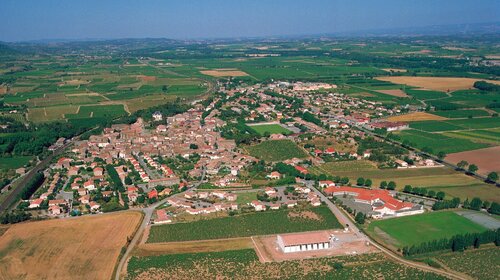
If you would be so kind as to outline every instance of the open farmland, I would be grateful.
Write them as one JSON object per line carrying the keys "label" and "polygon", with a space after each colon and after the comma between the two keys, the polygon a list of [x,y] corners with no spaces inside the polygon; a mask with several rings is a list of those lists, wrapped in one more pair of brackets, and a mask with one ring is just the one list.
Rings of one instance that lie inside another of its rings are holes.
{"label": "open farmland", "polygon": [[0,158],[0,169],[13,169],[21,167],[28,163],[33,157],[31,156],[15,156],[13,157],[4,157]]}
{"label": "open farmland", "polygon": [[424,112],[414,112],[412,113],[394,116],[387,118],[388,121],[397,122],[407,122],[418,121],[437,120],[446,120],[446,118],[445,117],[437,116],[436,115]]}
{"label": "open farmland", "polygon": [[454,138],[458,138],[470,140],[474,142],[480,143],[484,143],[492,145],[500,145],[500,129],[489,129],[487,130],[470,130],[451,132],[447,132],[443,133],[443,135]]}
{"label": "open farmland", "polygon": [[141,219],[142,215],[138,212],[121,212],[123,213],[98,216],[89,216],[70,219],[59,219],[26,223],[13,225],[0,237],[0,274],[7,279],[110,279],[122,247],[126,245],[127,238],[133,235]]}
{"label": "open farmland", "polygon": [[459,161],[464,160],[471,164],[476,164],[479,168],[479,173],[483,174],[487,174],[490,172],[500,172],[500,146],[493,147],[471,151],[456,153],[451,154],[446,157],[446,160],[454,163],[458,163]]}
{"label": "open farmland", "polygon": [[480,233],[488,229],[467,219],[451,211],[441,211],[417,215],[401,217],[371,222],[368,229],[371,234],[391,245],[400,248],[406,246],[416,245],[433,240],[438,240],[444,238],[449,238],[457,234],[474,233]]}
{"label": "open farmland", "polygon": [[[152,226],[147,243],[215,239],[241,237],[279,233],[285,233],[340,228],[341,226],[335,217],[325,205],[307,210],[285,210],[269,211],[258,213],[249,213],[236,216],[203,220],[187,223],[178,223],[166,225]],[[294,211],[306,211],[311,214],[315,218],[300,217],[288,215]]]}
{"label": "open farmland", "polygon": [[233,77],[244,76],[248,76],[248,74],[240,70],[236,69],[215,69],[213,70],[204,70],[200,71],[202,74],[215,77]]}
{"label": "open farmland", "polygon": [[261,135],[264,135],[265,133],[274,134],[281,134],[286,135],[291,134],[291,131],[283,127],[278,124],[257,124],[253,125],[247,125],[249,126],[254,130]]}
{"label": "open farmland", "polygon": [[435,259],[451,269],[465,274],[477,280],[493,280],[498,279],[498,273],[500,270],[500,250],[492,245],[488,245],[478,249],[472,250],[468,250],[464,252],[458,252],[441,254],[436,256]]}
{"label": "open farmland", "polygon": [[[473,83],[481,79],[466,78],[450,77],[428,77],[406,76],[390,76],[386,77],[376,77],[377,80],[385,81],[397,84],[404,84],[425,89],[439,91],[452,91],[465,89],[469,89],[473,88]],[[500,81],[494,81],[488,80],[487,82],[498,84],[500,84]]]}
{"label": "open farmland", "polygon": [[475,181],[465,185],[459,184],[452,185],[448,186],[436,186],[426,188],[429,190],[433,190],[437,192],[442,190],[446,195],[447,199],[452,199],[450,198],[456,197],[460,198],[462,201],[468,198],[470,200],[475,197],[477,197],[484,201],[487,201],[500,203],[500,190],[493,185],[484,183],[479,181]]}
{"label": "open farmland", "polygon": [[467,118],[472,116],[473,117],[480,117],[489,116],[489,114],[487,111],[478,109],[472,109],[470,110],[454,110],[438,111],[432,112],[432,114],[440,116],[447,118]]}
{"label": "open farmland", "polygon": [[462,130],[478,129],[495,128],[500,128],[500,118],[496,117],[487,117],[485,118],[461,119],[448,120],[442,121],[431,121],[413,122],[409,125],[412,128],[429,132],[453,131]]}
{"label": "open farmland", "polygon": [[290,140],[268,140],[256,145],[246,147],[250,154],[250,155],[266,161],[270,161],[272,162],[276,161],[280,161],[293,158],[306,158],[307,156],[306,152],[299,147],[293,142]]}
{"label": "open farmland", "polygon": [[478,149],[485,148],[489,146],[488,144],[480,143],[476,143],[467,139],[457,138],[453,138],[442,134],[419,131],[411,129],[412,130],[406,130],[395,133],[400,139],[401,142],[407,140],[411,145],[420,149],[426,148],[431,148],[434,153],[442,151],[448,154]]}
{"label": "open farmland", "polygon": [[[254,250],[246,249],[220,252],[189,254],[181,254],[144,257],[132,257],[127,268],[128,274],[126,279],[260,279],[395,279],[446,279],[438,275],[401,265],[390,260],[381,254],[374,254],[332,257],[276,262],[260,263]],[[340,269],[334,269],[334,263],[341,263],[344,267]]]}

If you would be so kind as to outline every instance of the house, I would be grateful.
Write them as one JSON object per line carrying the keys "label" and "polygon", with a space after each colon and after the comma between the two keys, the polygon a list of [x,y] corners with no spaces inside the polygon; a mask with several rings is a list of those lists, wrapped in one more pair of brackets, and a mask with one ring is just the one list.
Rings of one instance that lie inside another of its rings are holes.
{"label": "house", "polygon": [[59,200],[49,200],[48,204],[49,206],[60,205],[67,205],[67,204],[66,200],[62,199],[57,199]]}
{"label": "house", "polygon": [[90,196],[88,195],[86,195],[79,198],[80,203],[85,204],[89,204],[90,200]]}
{"label": "house", "polygon": [[103,168],[99,167],[97,167],[93,169],[94,176],[103,176],[103,170],[104,172]]}
{"label": "house", "polygon": [[113,196],[113,191],[102,191],[102,196],[105,197],[109,197]]}
{"label": "house", "polygon": [[167,196],[171,194],[172,190],[173,189],[167,188],[163,189],[161,192],[160,191],[158,195],[161,196]]}
{"label": "house", "polygon": [[75,166],[71,167],[70,167],[67,174],[69,176],[74,176],[78,175],[79,171],[79,168]]}
{"label": "house", "polygon": [[18,168],[15,170],[15,172],[16,174],[23,175],[26,173],[26,168],[22,167]]}
{"label": "house", "polygon": [[93,181],[91,180],[89,180],[84,183],[84,188],[90,191],[95,190],[96,188],[96,186],[95,186]]}
{"label": "house", "polygon": [[281,175],[282,176],[279,172],[275,171],[272,172],[266,176],[269,179],[273,180],[277,179],[281,179]]}
{"label": "house", "polygon": [[35,200],[31,201],[29,206],[27,207],[31,209],[34,208],[39,208],[43,202],[44,200],[40,198],[36,199],[33,199]]}
{"label": "house", "polygon": [[277,243],[280,249],[285,253],[297,252],[327,249],[331,247],[331,239],[329,233],[322,231],[324,232],[299,233],[285,234],[281,234],[277,236]]}
{"label": "house", "polygon": [[288,208],[292,208],[296,206],[297,205],[297,201],[292,200],[288,200],[290,201],[285,202],[285,204],[287,207]]}
{"label": "house", "polygon": [[131,192],[133,193],[129,193],[127,194],[129,202],[132,202],[133,203],[137,201],[138,195],[137,193]]}
{"label": "house", "polygon": [[233,193],[228,193],[230,194],[227,194],[225,198],[227,199],[225,200],[232,201],[236,201],[237,197],[237,195]]}
{"label": "house", "polygon": [[254,207],[255,211],[264,211],[266,210],[266,206],[262,203],[259,201],[255,200],[253,201],[252,201],[250,205],[253,207]]}
{"label": "house", "polygon": [[308,188],[303,186],[296,186],[295,189],[296,192],[304,194],[307,194],[311,192],[311,189]]}
{"label": "house", "polygon": [[310,202],[312,206],[316,207],[321,205],[321,202],[319,198],[315,198],[310,201]]}
{"label": "house", "polygon": [[90,209],[93,211],[97,211],[100,207],[101,206],[97,203],[93,201],[92,201],[88,204],[90,205]]}
{"label": "house", "polygon": [[160,111],[156,111],[152,114],[152,118],[156,121],[161,121],[163,118],[163,116],[161,112]]}
{"label": "house", "polygon": [[325,181],[319,181],[319,186],[323,188],[330,187],[334,187],[335,185],[336,184],[332,181],[328,180],[323,180]]}
{"label": "house", "polygon": [[307,174],[309,173],[307,169],[303,167],[296,165],[294,166],[296,170],[300,172],[302,174]]}
{"label": "house", "polygon": [[408,164],[407,162],[402,160],[396,159],[395,162],[398,166],[398,168],[408,168]]}
{"label": "house", "polygon": [[274,188],[270,187],[266,187],[265,189],[265,193],[269,196],[277,195],[276,194],[276,190]]}
{"label": "house", "polygon": [[165,132],[167,131],[167,127],[164,125],[158,125],[156,129],[156,130],[158,133]]}
{"label": "house", "polygon": [[158,198],[158,191],[155,189],[154,189],[148,193],[148,197],[149,199]]}
{"label": "house", "polygon": [[51,215],[60,215],[62,212],[62,208],[57,205],[51,205],[53,206],[49,206],[48,211]]}
{"label": "house", "polygon": [[328,155],[332,155],[336,153],[336,150],[332,147],[328,147],[325,151],[324,153]]}
{"label": "house", "polygon": [[172,221],[171,217],[166,213],[165,209],[161,209],[156,211],[157,218],[154,221],[155,224],[160,224],[171,223]]}
{"label": "house", "polygon": [[280,204],[278,203],[271,203],[270,205],[270,209],[273,210],[279,210],[280,208]]}

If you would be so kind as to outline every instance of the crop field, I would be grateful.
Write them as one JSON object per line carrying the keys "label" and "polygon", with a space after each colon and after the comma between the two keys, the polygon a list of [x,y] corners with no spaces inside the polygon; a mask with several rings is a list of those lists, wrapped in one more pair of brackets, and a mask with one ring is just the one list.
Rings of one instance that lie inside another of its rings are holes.
{"label": "crop field", "polygon": [[442,151],[448,154],[453,153],[478,149],[489,147],[489,145],[484,143],[476,143],[467,139],[458,138],[454,138],[441,134],[414,130],[410,129],[411,130],[404,130],[396,133],[396,135],[400,137],[401,141],[408,140],[412,146],[416,147],[420,149],[427,147],[432,148],[433,152],[436,153]]}
{"label": "crop field", "polygon": [[121,212],[123,213],[98,216],[89,216],[72,219],[58,219],[25,223],[13,225],[0,237],[0,274],[6,279],[110,279],[122,247],[126,245],[127,239],[133,234],[141,219],[142,215],[138,212]]}
{"label": "crop field", "polygon": [[329,162],[322,164],[319,168],[329,173],[341,172],[360,171],[374,170],[378,168],[376,166],[373,162],[366,160],[354,160],[352,161],[347,161]]}
{"label": "crop field", "polygon": [[213,70],[206,70],[200,71],[202,74],[215,77],[233,77],[244,76],[248,76],[248,74],[244,72],[237,69],[215,69]]}
{"label": "crop field", "polygon": [[458,130],[482,129],[493,128],[500,128],[500,118],[496,117],[487,117],[485,118],[461,119],[448,120],[444,121],[431,121],[413,122],[409,125],[412,128],[429,132],[455,131]]}
{"label": "crop field", "polygon": [[447,132],[443,133],[443,135],[454,138],[458,138],[470,140],[474,142],[490,144],[491,145],[500,145],[500,129],[490,129],[488,130],[472,130],[453,132]]}
{"label": "crop field", "polygon": [[437,192],[442,190],[446,195],[447,199],[452,199],[450,198],[456,197],[460,198],[462,201],[468,198],[470,200],[475,197],[477,197],[484,201],[496,202],[500,202],[500,190],[493,185],[477,181],[472,183],[469,185],[458,185],[442,186],[428,187],[428,190],[433,190]]}
{"label": "crop field", "polygon": [[250,154],[250,155],[266,161],[270,161],[272,162],[276,161],[280,161],[293,158],[306,158],[307,156],[306,152],[299,147],[293,142],[290,140],[268,140],[256,145],[246,147]]}
{"label": "crop field", "polygon": [[487,111],[478,109],[472,109],[470,110],[456,110],[438,111],[432,112],[432,114],[440,116],[447,118],[467,118],[471,116],[473,117],[488,116],[490,115]]}
{"label": "crop field", "polygon": [[[376,77],[377,80],[385,81],[397,84],[405,84],[409,86],[412,86],[435,91],[443,91],[441,92],[468,89],[473,88],[474,81],[475,83],[479,79],[468,78],[446,77],[428,77],[406,76],[391,76],[387,77]],[[488,80],[491,83],[500,84],[500,82]]]}
{"label": "crop field", "polygon": [[348,177],[351,182],[355,182],[359,177],[372,180],[374,186],[379,186],[380,182],[385,181],[394,181],[397,185],[397,189],[401,189],[408,184],[414,186],[426,187],[437,186],[448,186],[453,185],[458,186],[462,186],[481,183],[477,180],[464,174],[445,167],[425,168],[403,169],[381,169],[365,167],[365,169],[354,166],[350,170],[347,166],[342,172],[341,168],[328,168],[330,163],[326,163],[320,167],[326,166],[327,174],[343,177]]}
{"label": "crop field", "polygon": [[265,133],[274,134],[281,134],[286,135],[291,134],[291,131],[277,124],[260,124],[256,125],[249,125],[251,128],[261,135],[264,135]]}
{"label": "crop field", "polygon": [[441,254],[434,258],[451,269],[466,274],[474,279],[487,280],[491,280],[498,279],[498,273],[500,270],[500,264],[498,261],[500,258],[500,249],[491,245],[483,248],[473,250],[469,250],[462,252]]}
{"label": "crop field", "polygon": [[253,243],[251,237],[244,237],[240,238],[234,238],[210,240],[180,242],[154,243],[139,244],[134,250],[133,254],[136,256],[153,256],[169,254],[194,253],[209,252],[216,252],[232,250],[249,249],[253,249]]}
{"label": "crop field", "polygon": [[500,146],[496,146],[490,148],[480,149],[472,151],[463,152],[451,154],[446,157],[446,160],[456,163],[462,160],[464,160],[471,164],[477,165],[479,169],[478,172],[482,174],[487,174],[494,171],[496,172],[500,172]]}
{"label": "crop field", "polygon": [[[219,252],[167,255],[144,257],[131,257],[127,268],[128,274],[126,279],[245,279],[382,279],[432,279],[439,280],[444,278],[438,275],[401,265],[390,260],[381,254],[371,254],[307,259],[291,261],[260,263],[254,250],[248,249]],[[343,264],[343,268],[334,268],[335,263]]]}
{"label": "crop field", "polygon": [[438,120],[446,120],[446,118],[445,117],[437,116],[434,114],[432,114],[424,112],[415,112],[411,113],[402,115],[394,116],[387,118],[388,121],[397,122],[408,122],[419,121]]}
{"label": "crop field", "polygon": [[420,100],[436,99],[446,97],[448,96],[443,92],[439,91],[433,91],[417,89],[406,89],[405,92],[409,95],[414,97]]}
{"label": "crop field", "polygon": [[94,118],[104,118],[102,117],[110,118],[114,118],[120,116],[126,115],[128,113],[124,109],[123,105],[119,104],[115,105],[109,105],[87,106],[80,106],[77,114],[66,114],[65,117],[69,119]]}
{"label": "crop field", "polygon": [[21,167],[28,163],[33,157],[31,156],[15,156],[13,157],[4,157],[0,158],[0,169],[13,169]]}
{"label": "crop field", "polygon": [[380,220],[370,223],[368,230],[370,233],[382,239],[386,242],[396,247],[400,248],[406,246],[416,245],[433,240],[438,240],[444,238],[449,238],[457,234],[474,233],[484,232],[488,229],[467,219],[451,211],[440,211],[416,215]]}
{"label": "crop field", "polygon": [[[250,213],[229,217],[195,221],[195,222],[153,226],[151,227],[149,237],[147,242],[152,243],[178,241],[201,240],[240,237],[246,237],[256,235],[262,235],[278,233],[285,233],[340,228],[341,226],[335,217],[325,205],[307,210],[285,210],[269,211],[258,213]],[[307,211],[307,215],[298,216],[289,214],[294,211]]]}

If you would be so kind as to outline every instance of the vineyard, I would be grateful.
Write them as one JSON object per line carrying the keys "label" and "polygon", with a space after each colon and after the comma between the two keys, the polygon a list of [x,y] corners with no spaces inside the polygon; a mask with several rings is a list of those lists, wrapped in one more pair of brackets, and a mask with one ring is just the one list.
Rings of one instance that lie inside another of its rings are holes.
{"label": "vineyard", "polygon": [[297,261],[274,262],[270,263],[260,263],[254,251],[250,249],[208,253],[166,255],[147,257],[132,257],[129,263],[127,279],[446,279],[435,274],[425,272],[398,264],[386,259],[383,255],[375,254],[308,259]]}
{"label": "vineyard", "polygon": [[292,210],[282,210],[257,213],[255,212],[231,217],[217,218],[187,223],[179,223],[168,225],[152,226],[150,232],[148,243],[180,241],[214,239],[251,236],[281,233],[286,233],[341,228],[340,224],[336,218],[325,205],[307,210],[312,213],[318,219],[311,219],[301,216],[294,215],[292,218],[289,214]]}

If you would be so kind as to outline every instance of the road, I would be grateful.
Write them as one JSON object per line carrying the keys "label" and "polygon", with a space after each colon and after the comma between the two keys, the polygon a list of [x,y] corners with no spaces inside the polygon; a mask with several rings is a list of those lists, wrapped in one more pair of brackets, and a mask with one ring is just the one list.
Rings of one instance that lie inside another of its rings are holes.
{"label": "road", "polygon": [[377,248],[388,256],[395,261],[412,267],[420,269],[425,271],[432,272],[445,276],[452,279],[470,279],[469,277],[462,275],[458,275],[454,273],[431,267],[425,264],[408,260],[377,243],[361,231],[359,229],[350,218],[333,203],[321,192],[309,183],[308,185],[321,199],[329,208],[332,212],[343,225],[348,225],[349,229],[353,232],[360,238],[370,242],[370,244]]}
{"label": "road", "polygon": [[[156,208],[166,202],[170,197],[167,197],[147,207],[140,209],[144,214],[143,220],[129,244],[126,251],[121,258],[116,269],[115,280],[119,280],[123,269],[128,258],[132,251],[138,243],[146,227],[147,227]],[[198,182],[189,189],[191,191],[195,190],[204,180],[207,170],[203,169],[202,177]],[[180,195],[184,192],[182,192],[175,195],[176,196]]]}

